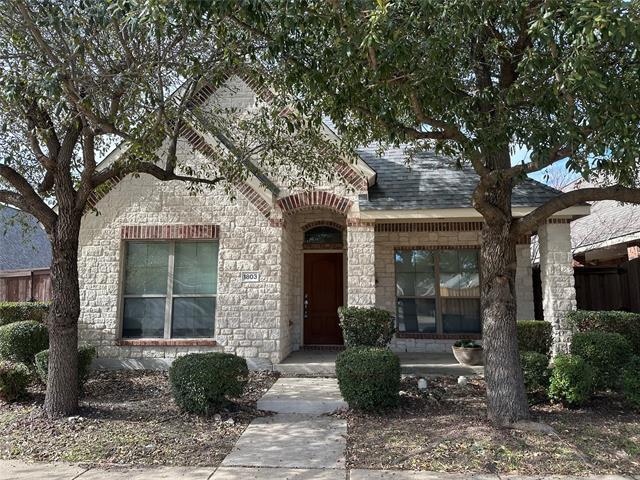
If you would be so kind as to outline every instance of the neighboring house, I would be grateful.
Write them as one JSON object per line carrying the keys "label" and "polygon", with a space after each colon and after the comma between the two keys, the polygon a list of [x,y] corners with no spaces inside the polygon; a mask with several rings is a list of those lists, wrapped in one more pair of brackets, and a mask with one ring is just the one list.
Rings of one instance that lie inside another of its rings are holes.
{"label": "neighboring house", "polygon": [[[231,200],[221,188],[193,195],[184,183],[158,181],[148,175],[128,176],[115,183],[94,202],[101,215],[86,214],[80,237],[81,340],[96,344],[102,365],[164,366],[182,352],[217,351],[233,352],[261,365],[280,362],[296,349],[333,347],[343,344],[336,311],[340,305],[378,306],[393,312],[399,328],[391,347],[397,351],[444,352],[459,338],[481,339],[480,297],[478,263],[482,219],[470,204],[475,178],[446,159],[430,154],[419,154],[408,169],[403,149],[392,149],[380,158],[373,148],[363,148],[358,163],[341,163],[337,168],[338,179],[304,191],[277,184],[277,175],[263,172],[272,182],[261,182],[253,176],[237,186],[237,199]],[[558,213],[540,231],[547,317],[554,325],[558,349],[567,340],[559,320],[575,306],[568,222],[589,212],[583,205]],[[256,82],[233,75],[205,101],[244,107],[265,100]],[[518,316],[534,318],[529,237],[520,238],[516,279]],[[531,180],[517,187],[513,200],[515,215],[524,215],[542,202],[556,195],[557,191]],[[210,135],[187,128],[179,146],[179,156],[193,165],[210,161],[208,144],[215,141]],[[327,127],[327,141],[336,141],[335,133]],[[117,152],[105,159],[104,166],[117,159]]]}
{"label": "neighboring house", "polygon": [[[576,220],[571,223],[572,248],[574,259],[578,308],[593,310],[624,310],[640,312],[640,205],[632,204],[625,204],[615,201],[598,201],[592,203],[590,216]],[[564,189],[589,188],[591,184],[582,180],[577,180]]]}
{"label": "neighboring house", "polygon": [[45,232],[35,218],[28,214],[7,206],[0,205],[0,301],[29,301],[33,300],[44,301],[50,299],[50,290],[49,269],[51,261],[51,249],[49,240]]}

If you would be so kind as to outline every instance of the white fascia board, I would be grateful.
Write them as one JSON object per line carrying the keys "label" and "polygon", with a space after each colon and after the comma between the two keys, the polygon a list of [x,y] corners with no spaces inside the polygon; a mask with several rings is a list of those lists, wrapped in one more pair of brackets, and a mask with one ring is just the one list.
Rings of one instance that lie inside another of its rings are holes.
{"label": "white fascia board", "polygon": [[578,247],[573,250],[574,254],[587,252],[593,250],[610,247],[616,245],[623,244],[640,240],[640,232],[635,232],[629,234],[599,242],[594,243]]}
{"label": "white fascia board", "polygon": [[[360,210],[360,217],[364,219],[380,220],[407,219],[448,219],[452,218],[459,219],[466,218],[477,219],[481,219],[482,215],[473,208],[445,208],[441,209],[427,209],[385,210]],[[590,206],[574,206],[558,212],[552,216],[552,218],[577,217],[588,215],[590,210]],[[535,210],[535,207],[515,207],[512,210],[514,217],[521,217]]]}

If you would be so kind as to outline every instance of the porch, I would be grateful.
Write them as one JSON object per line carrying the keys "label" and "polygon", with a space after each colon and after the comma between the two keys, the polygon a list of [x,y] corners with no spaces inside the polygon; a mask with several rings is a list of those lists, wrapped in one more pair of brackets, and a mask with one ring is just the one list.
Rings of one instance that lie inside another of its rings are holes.
{"label": "porch", "polygon": [[[441,376],[458,376],[463,375],[467,376],[482,375],[484,371],[483,366],[468,366],[460,365],[455,359],[452,353],[422,353],[402,352],[397,354],[400,358],[402,374],[428,377]],[[335,350],[302,350],[292,352],[282,363],[273,365],[274,370],[278,371],[285,375],[335,376],[335,361],[339,352]]]}

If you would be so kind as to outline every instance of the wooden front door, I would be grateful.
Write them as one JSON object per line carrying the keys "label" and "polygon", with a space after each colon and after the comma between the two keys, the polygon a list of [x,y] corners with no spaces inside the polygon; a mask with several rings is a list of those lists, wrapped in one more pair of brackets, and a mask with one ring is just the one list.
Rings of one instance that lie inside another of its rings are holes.
{"label": "wooden front door", "polygon": [[344,343],[338,319],[337,308],[343,305],[343,253],[304,253],[304,296],[303,300],[304,324],[304,345],[340,345]]}

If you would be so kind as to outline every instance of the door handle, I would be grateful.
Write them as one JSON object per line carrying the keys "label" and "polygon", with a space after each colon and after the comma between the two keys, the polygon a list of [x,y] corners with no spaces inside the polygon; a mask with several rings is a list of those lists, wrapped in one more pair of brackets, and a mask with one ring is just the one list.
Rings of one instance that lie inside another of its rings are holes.
{"label": "door handle", "polygon": [[310,299],[308,294],[306,292],[304,295],[303,307],[304,305],[304,319],[307,319],[308,317],[308,308],[310,303]]}

